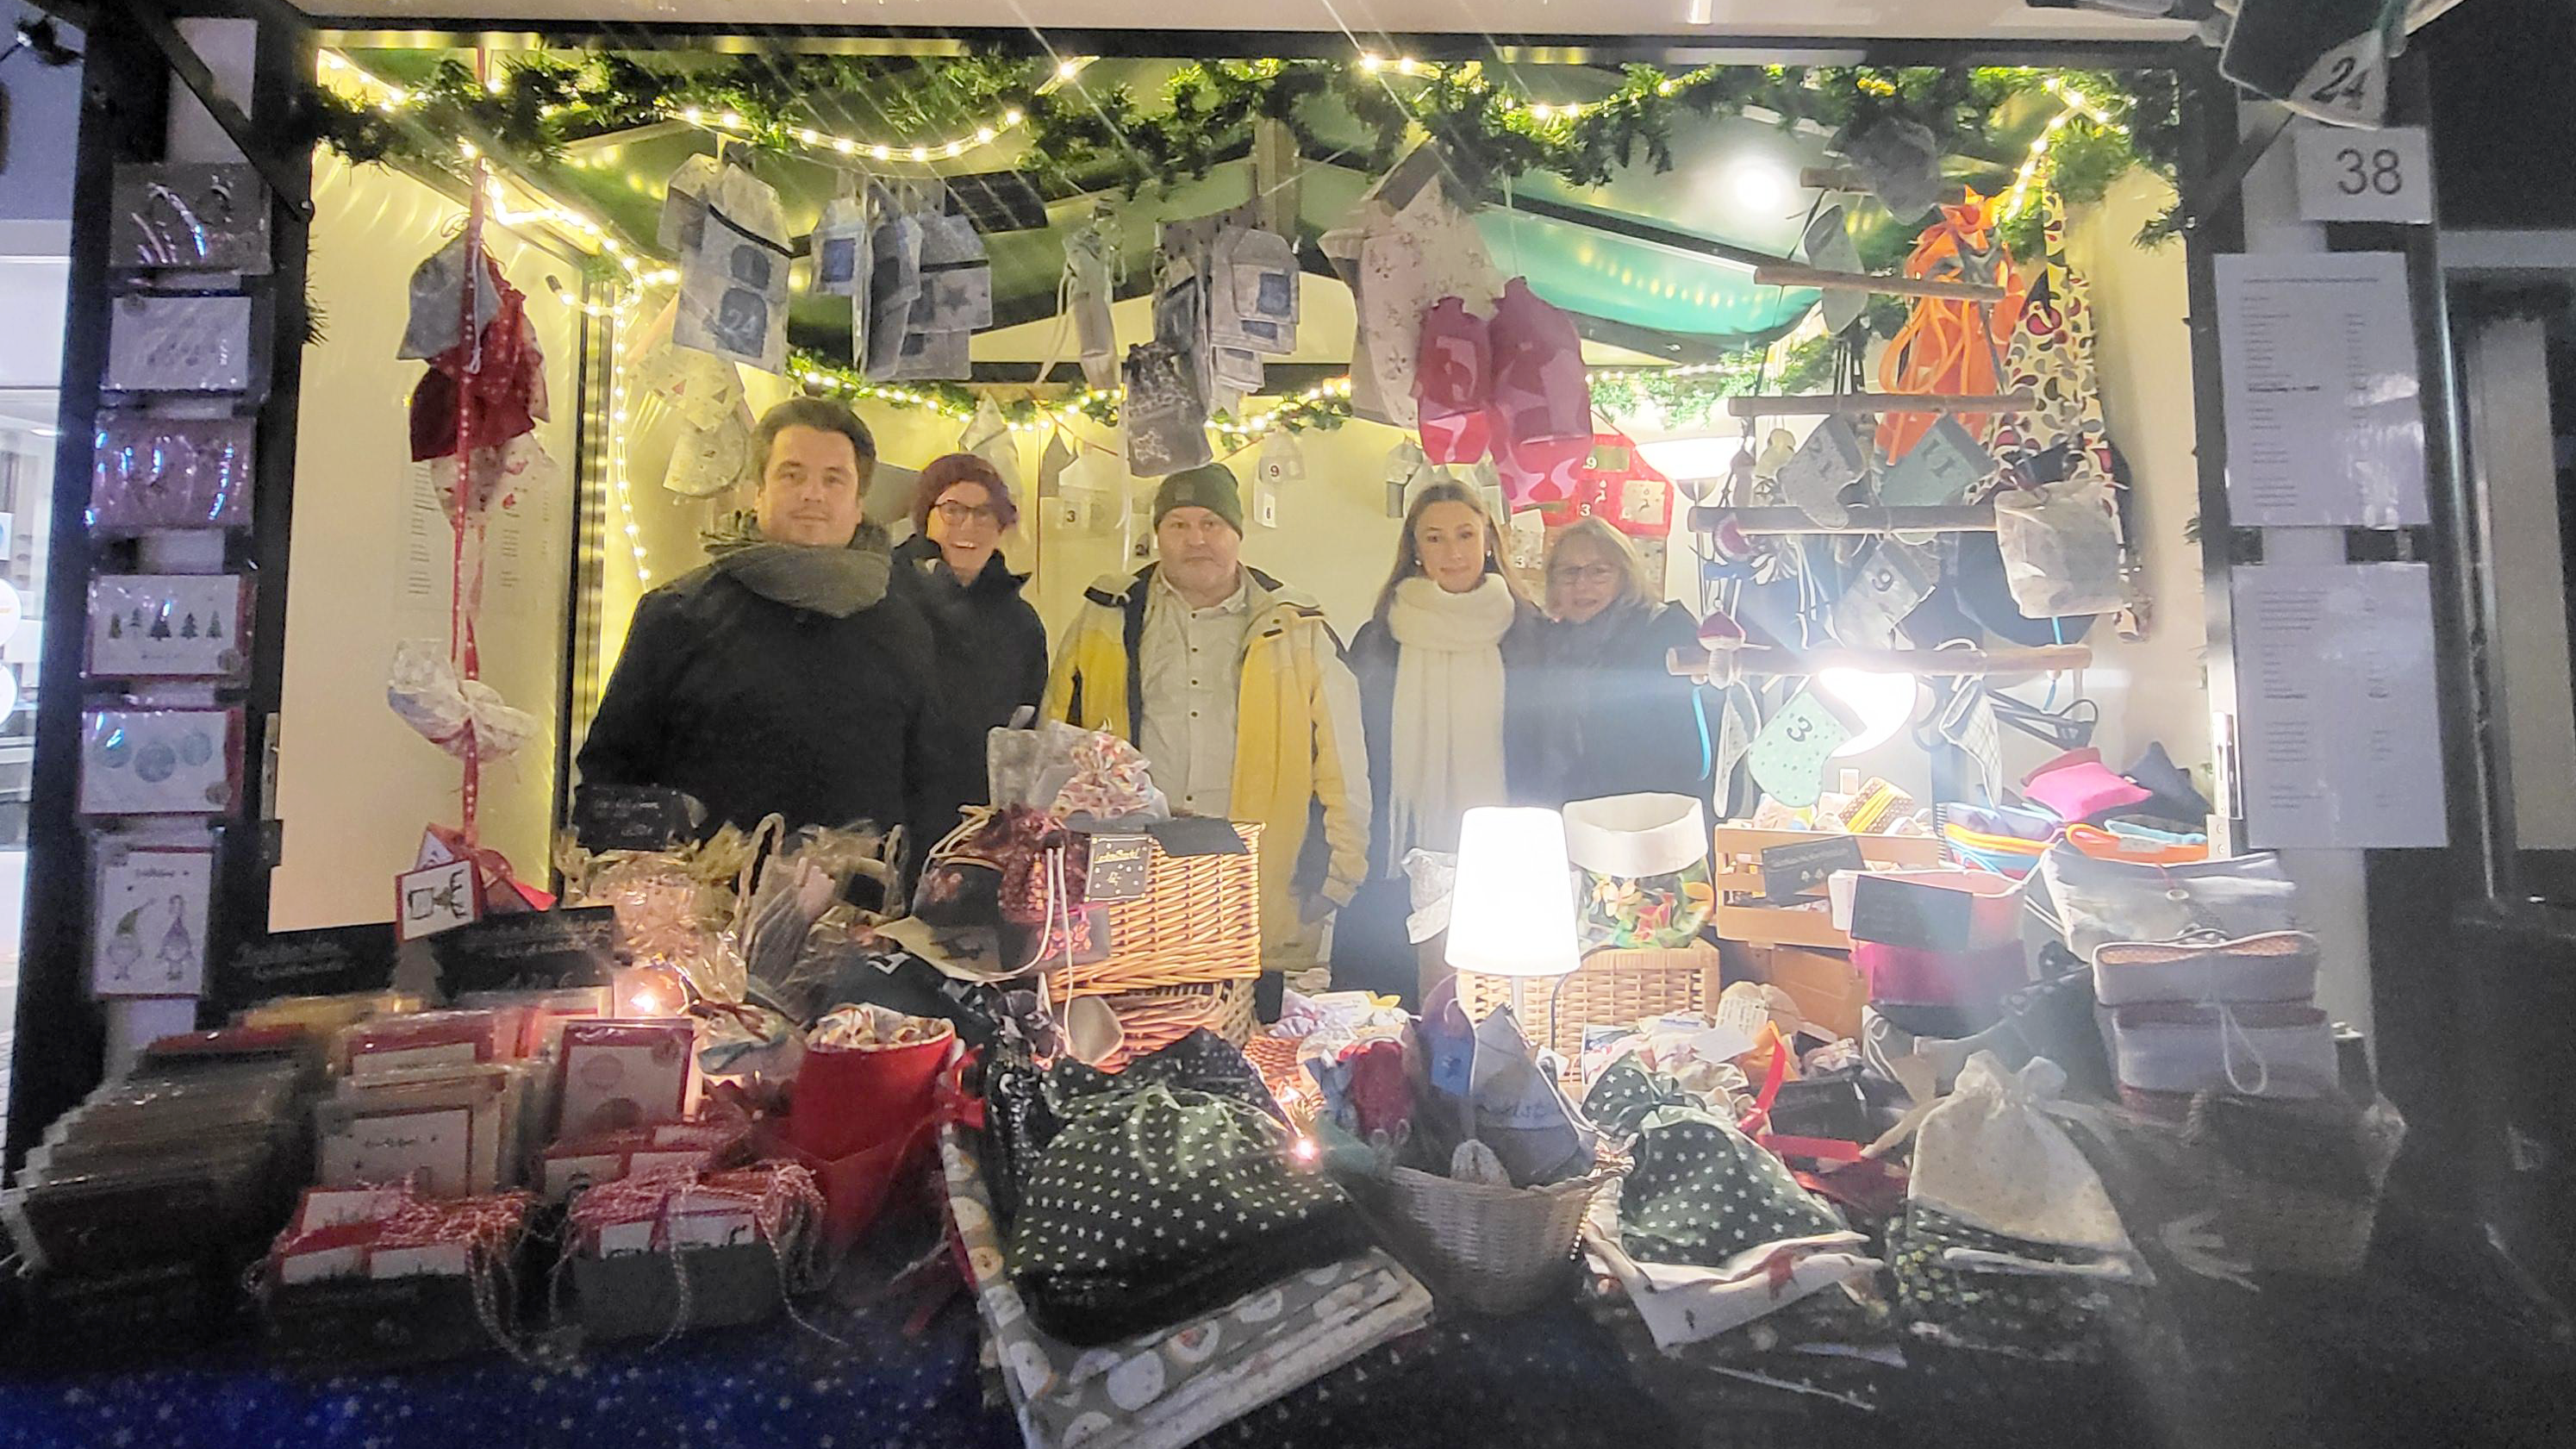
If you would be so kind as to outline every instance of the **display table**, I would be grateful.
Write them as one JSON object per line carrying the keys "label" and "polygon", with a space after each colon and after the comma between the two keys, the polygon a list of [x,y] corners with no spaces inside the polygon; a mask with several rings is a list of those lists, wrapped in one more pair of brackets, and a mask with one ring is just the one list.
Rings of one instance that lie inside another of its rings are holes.
{"label": "display table", "polygon": [[[2023,1367],[1907,1346],[1905,1363],[1873,1365],[1878,1412],[1731,1379],[1684,1360],[1665,1359],[1571,1304],[1509,1319],[1444,1318],[1209,1436],[1207,1445],[1427,1446],[1477,1442],[1511,1449],[1869,1444],[2248,1445],[2463,1443],[2541,1446],[2561,1442],[2576,1393],[2547,1325],[2507,1313],[2464,1253],[2442,1258],[2416,1240],[2394,1257],[2440,1276],[2381,1274],[2327,1289],[2273,1282],[2259,1295],[2189,1295],[2114,1363],[2095,1369]],[[838,1347],[789,1322],[591,1351],[577,1369],[543,1373],[498,1356],[410,1371],[341,1377],[281,1373],[243,1351],[122,1372],[0,1377],[0,1449],[293,1445],[336,1449],[542,1445],[778,1449],[788,1446],[1012,1449],[1021,1439],[1007,1412],[988,1400],[972,1306],[959,1296],[916,1337],[902,1332],[908,1305],[810,1309],[807,1317],[848,1344]]]}

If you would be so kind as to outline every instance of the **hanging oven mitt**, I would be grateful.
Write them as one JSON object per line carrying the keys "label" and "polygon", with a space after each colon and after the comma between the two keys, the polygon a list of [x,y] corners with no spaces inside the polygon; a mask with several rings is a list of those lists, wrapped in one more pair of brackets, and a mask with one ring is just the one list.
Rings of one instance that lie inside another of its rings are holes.
{"label": "hanging oven mitt", "polygon": [[[1812,267],[1826,271],[1858,275],[1862,270],[1857,249],[1848,232],[1843,206],[1836,204],[1825,207],[1806,228],[1802,243]],[[1837,336],[1859,319],[1866,307],[1871,294],[1859,288],[1834,288],[1823,290],[1820,304],[1826,331]]]}
{"label": "hanging oven mitt", "polygon": [[1747,756],[1755,782],[1778,803],[1795,809],[1812,806],[1821,795],[1826,764],[1836,750],[1856,736],[1854,726],[1817,690],[1803,687],[1763,728],[1751,743]]}
{"label": "hanging oven mitt", "polygon": [[1086,383],[1097,390],[1119,386],[1119,364],[1112,310],[1114,262],[1113,246],[1096,220],[1077,228],[1065,240],[1065,263],[1061,285],[1063,310],[1073,318],[1077,346]]}
{"label": "hanging oven mitt", "polygon": [[1491,442],[1492,371],[1487,323],[1469,312],[1459,297],[1443,297],[1423,316],[1416,383],[1420,437],[1425,454],[1434,462],[1467,465],[1485,457]]}

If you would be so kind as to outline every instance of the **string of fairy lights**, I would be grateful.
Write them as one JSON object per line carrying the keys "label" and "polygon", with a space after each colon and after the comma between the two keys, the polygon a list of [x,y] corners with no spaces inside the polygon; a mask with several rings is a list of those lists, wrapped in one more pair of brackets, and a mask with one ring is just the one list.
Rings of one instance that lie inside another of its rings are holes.
{"label": "string of fairy lights", "polygon": [[[616,346],[651,290],[676,285],[681,274],[586,213],[566,205],[467,139],[457,144],[463,161],[481,167],[490,220],[503,227],[543,225],[613,262],[621,274],[607,303],[575,303],[587,316],[607,322]],[[940,139],[892,143],[806,126],[771,128],[765,133],[817,152],[887,164],[957,159],[1028,124],[1025,110],[1008,105],[972,128]],[[606,452],[609,487],[639,586],[652,583],[629,470],[633,426],[628,362],[620,355],[608,368],[610,435]],[[974,403],[894,383],[871,382],[852,370],[800,356],[790,363],[789,376],[809,392],[920,410],[965,423],[978,413]],[[2026,204],[2059,137],[2077,118],[2125,136],[2128,128],[2095,101],[2053,75],[2043,85],[2060,107],[2032,141],[2002,202],[2002,215],[2017,215]],[[1314,414],[1347,414],[1352,381],[1344,375],[1280,397],[1267,410],[1244,419],[1213,418],[1210,429],[1240,448]],[[1036,434],[1114,418],[1121,390],[1083,387],[1050,402],[1029,401],[1004,423],[1015,434]],[[417,91],[374,75],[337,50],[323,50],[320,61],[325,81],[349,88],[389,115],[420,103]],[[1454,66],[1363,51],[1356,62],[1362,73],[1410,78],[1463,78],[1479,85],[1480,62]],[[1492,102],[1505,114],[1542,128],[1574,123],[1602,104],[1498,97]],[[1674,366],[1590,369],[1595,381],[1680,380],[1741,371],[1741,359]],[[738,112],[691,105],[664,111],[664,118],[729,137],[751,138],[764,132]],[[1039,92],[1076,84],[1097,57],[1061,58]],[[1658,93],[1671,96],[1695,79],[1695,75],[1659,79]],[[484,82],[495,96],[507,92],[506,71]],[[520,192],[526,204],[512,206],[511,192]]]}

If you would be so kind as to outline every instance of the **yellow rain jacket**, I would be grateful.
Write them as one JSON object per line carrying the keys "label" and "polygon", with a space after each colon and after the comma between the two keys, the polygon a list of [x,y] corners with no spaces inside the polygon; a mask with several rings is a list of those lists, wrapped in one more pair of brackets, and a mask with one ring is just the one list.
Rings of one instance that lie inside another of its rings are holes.
{"label": "yellow rain jacket", "polygon": [[[1248,567],[1251,617],[1241,666],[1237,732],[1230,796],[1233,817],[1263,824],[1259,866],[1264,966],[1275,971],[1313,964],[1313,940],[1302,927],[1301,897],[1317,896],[1334,908],[1347,903],[1365,877],[1370,801],[1356,683],[1319,605]],[[1155,566],[1134,575],[1107,575],[1085,590],[1085,606],[1058,650],[1042,707],[1045,716],[1137,741],[1143,690],[1138,656]],[[1301,881],[1298,867],[1308,852],[1310,820],[1321,822],[1320,880],[1311,868]]]}

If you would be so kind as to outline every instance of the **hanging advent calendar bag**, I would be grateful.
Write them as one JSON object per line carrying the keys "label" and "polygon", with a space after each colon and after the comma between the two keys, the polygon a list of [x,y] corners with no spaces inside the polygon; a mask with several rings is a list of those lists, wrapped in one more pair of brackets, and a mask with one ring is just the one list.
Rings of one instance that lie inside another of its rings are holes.
{"label": "hanging advent calendar bag", "polygon": [[1583,485],[1574,509],[1578,515],[1598,517],[1620,531],[1634,537],[1662,540],[1671,532],[1674,483],[1648,462],[1631,437],[1614,430],[1595,434],[1583,471]]}
{"label": "hanging advent calendar bag", "polygon": [[1509,508],[1567,502],[1582,489],[1581,471],[1592,450],[1591,400],[1578,334],[1570,317],[1531,293],[1524,278],[1507,282],[1489,327],[1492,373],[1493,448]]}
{"label": "hanging advent calendar bag", "polygon": [[1678,947],[1689,945],[1709,919],[1713,908],[1711,839],[1700,800],[1684,795],[1643,793],[1572,802],[1563,808],[1569,859],[1579,873],[1579,946],[1586,951],[1603,948]]}
{"label": "hanging advent calendar bag", "polygon": [[1423,317],[1415,386],[1422,448],[1429,461],[1444,464],[1471,464],[1485,457],[1492,438],[1491,403],[1492,375],[1487,322],[1469,313],[1460,297],[1441,298]]}

